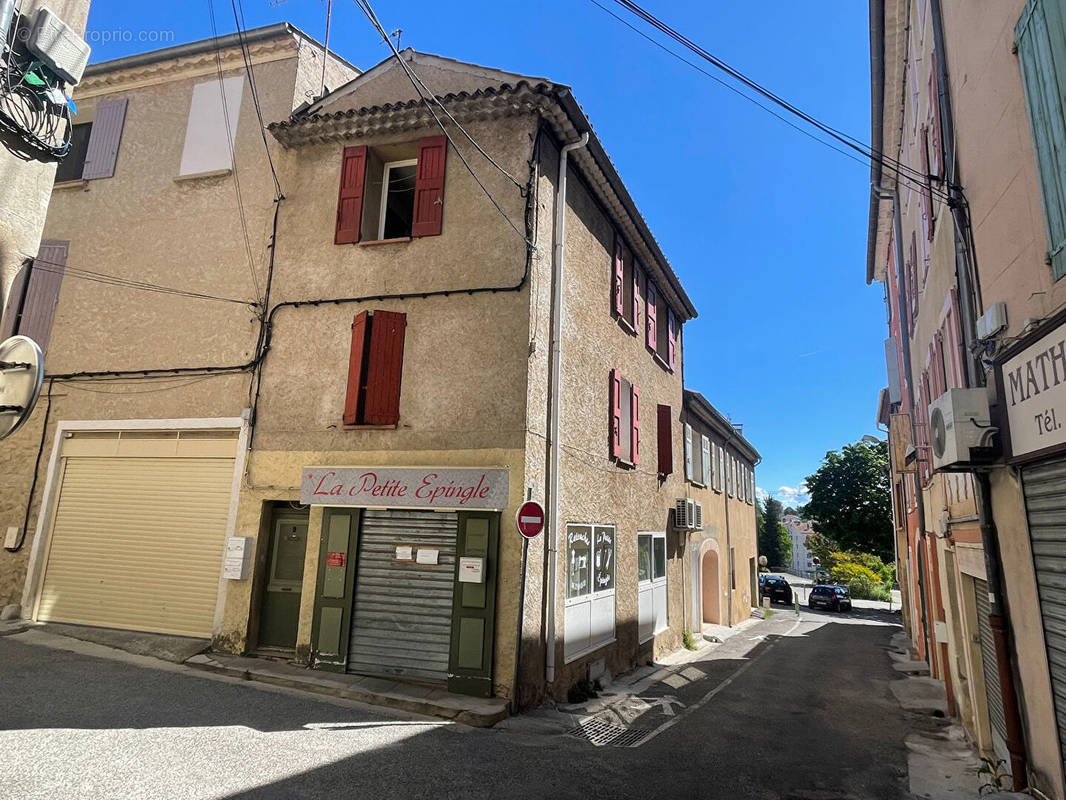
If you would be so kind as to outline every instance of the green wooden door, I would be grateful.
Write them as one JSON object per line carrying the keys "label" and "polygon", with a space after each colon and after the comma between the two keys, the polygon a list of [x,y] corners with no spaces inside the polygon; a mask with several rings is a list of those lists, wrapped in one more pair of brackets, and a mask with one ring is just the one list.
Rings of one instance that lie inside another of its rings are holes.
{"label": "green wooden door", "polygon": [[[448,689],[453,692],[483,697],[492,697],[495,620],[495,605],[498,570],[498,546],[500,523],[500,514],[496,512],[459,512],[455,589],[453,597],[453,609],[448,677]],[[483,559],[482,583],[459,582],[458,578],[463,557]]]}
{"label": "green wooden door", "polygon": [[327,508],[323,515],[314,615],[312,625],[312,662],[314,667],[335,671],[344,671],[347,656],[355,573],[360,513],[360,509],[341,509]]}
{"label": "green wooden door", "polygon": [[274,519],[270,537],[267,570],[267,580],[261,608],[258,642],[259,647],[294,649],[297,636],[308,522],[305,514],[303,517],[281,516]]}

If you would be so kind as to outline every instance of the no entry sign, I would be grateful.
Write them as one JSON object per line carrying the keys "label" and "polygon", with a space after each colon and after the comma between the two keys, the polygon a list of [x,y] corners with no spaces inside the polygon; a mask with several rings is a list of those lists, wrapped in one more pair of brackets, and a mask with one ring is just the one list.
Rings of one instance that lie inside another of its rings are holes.
{"label": "no entry sign", "polygon": [[516,523],[519,531],[525,538],[534,538],[543,530],[545,517],[544,510],[539,503],[532,501],[527,501],[520,506],[516,515]]}

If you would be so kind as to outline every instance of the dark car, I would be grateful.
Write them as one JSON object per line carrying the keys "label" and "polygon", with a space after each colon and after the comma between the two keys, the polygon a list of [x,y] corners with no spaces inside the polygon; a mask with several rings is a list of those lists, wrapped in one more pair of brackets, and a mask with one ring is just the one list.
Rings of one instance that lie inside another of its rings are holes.
{"label": "dark car", "polygon": [[792,591],[790,585],[783,577],[774,575],[765,575],[760,577],[760,599],[769,597],[772,603],[779,602],[790,604],[792,603]]}
{"label": "dark car", "polygon": [[832,585],[816,585],[811,589],[808,604],[811,609],[818,608],[825,608],[835,611],[849,611],[853,608],[849,590],[845,587]]}

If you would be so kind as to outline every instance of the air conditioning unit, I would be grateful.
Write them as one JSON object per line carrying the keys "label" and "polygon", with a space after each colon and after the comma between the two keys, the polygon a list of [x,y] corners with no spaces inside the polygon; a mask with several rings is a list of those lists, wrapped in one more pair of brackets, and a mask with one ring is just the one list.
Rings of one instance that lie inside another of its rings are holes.
{"label": "air conditioning unit", "polygon": [[[674,524],[675,528],[690,530],[694,529],[695,525],[696,508],[697,504],[691,499],[682,498],[675,501],[675,515]],[[700,514],[702,517],[702,509],[700,509]]]}
{"label": "air conditioning unit", "polygon": [[991,424],[988,400],[985,389],[956,389],[947,391],[929,405],[929,435],[935,469],[939,469],[971,463],[971,449],[982,445],[982,440],[989,431]]}
{"label": "air conditioning unit", "polygon": [[693,505],[693,523],[692,528],[695,530],[703,530],[702,507],[702,502],[695,501]]}

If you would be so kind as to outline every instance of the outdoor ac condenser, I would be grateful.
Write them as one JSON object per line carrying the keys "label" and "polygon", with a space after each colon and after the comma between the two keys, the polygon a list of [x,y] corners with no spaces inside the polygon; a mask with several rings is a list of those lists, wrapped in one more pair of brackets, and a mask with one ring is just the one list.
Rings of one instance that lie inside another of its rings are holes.
{"label": "outdoor ac condenser", "polygon": [[929,405],[929,435],[935,470],[970,463],[971,459],[971,448],[979,447],[985,434],[991,426],[988,398],[985,389],[964,389],[954,388],[947,391]]}

